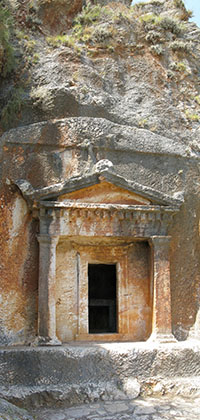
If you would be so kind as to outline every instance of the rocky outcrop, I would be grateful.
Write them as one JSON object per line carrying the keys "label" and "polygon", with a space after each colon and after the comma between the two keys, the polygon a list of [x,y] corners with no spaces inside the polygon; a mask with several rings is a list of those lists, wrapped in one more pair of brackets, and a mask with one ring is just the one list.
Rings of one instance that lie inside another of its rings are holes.
{"label": "rocky outcrop", "polygon": [[36,7],[35,12],[38,17],[41,21],[45,28],[47,30],[51,33],[61,32],[71,27],[73,19],[77,14],[77,13],[81,11],[83,2],[82,0],[71,1],[55,0],[51,1],[51,2],[43,0],[44,1],[37,1],[35,7]]}
{"label": "rocky outcrop", "polygon": [[3,419],[16,420],[16,418],[19,420],[33,420],[33,418],[31,415],[30,416],[26,410],[19,408],[5,400],[0,398],[0,417]]}
{"label": "rocky outcrop", "polygon": [[1,176],[1,303],[1,344],[28,343],[34,340],[37,322],[38,246],[36,238],[39,222],[34,218],[16,185],[17,179],[25,179],[36,189],[62,182],[76,176],[87,174],[96,162],[102,159],[112,160],[119,175],[175,197],[185,197],[185,202],[175,219],[170,232],[172,236],[171,257],[172,329],[179,340],[186,339],[197,317],[199,305],[199,219],[200,215],[199,198],[200,109],[199,74],[200,61],[199,44],[200,31],[195,24],[187,21],[189,15],[182,2],[155,0],[130,7],[130,1],[112,2],[106,1],[86,2],[84,8],[81,1],[63,2],[56,0],[50,2],[37,0],[30,3],[28,0],[24,2],[18,1],[14,13],[15,18],[14,37],[9,36],[15,50],[16,66],[8,78],[1,78],[1,137],[0,142]]}

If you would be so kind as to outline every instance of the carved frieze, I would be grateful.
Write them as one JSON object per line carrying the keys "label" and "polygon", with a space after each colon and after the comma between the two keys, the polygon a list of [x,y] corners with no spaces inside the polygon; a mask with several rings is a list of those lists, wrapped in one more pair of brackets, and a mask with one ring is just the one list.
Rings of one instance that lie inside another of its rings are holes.
{"label": "carved frieze", "polygon": [[[152,339],[163,341],[174,341],[171,331],[171,298],[170,293],[169,226],[183,201],[124,178],[114,173],[113,166],[108,160],[97,162],[91,174],[38,190],[34,190],[26,181],[19,181],[18,185],[29,205],[34,211],[34,217],[38,217],[40,222],[40,230],[38,238],[40,247],[38,325],[38,334],[42,343],[51,344],[59,344],[56,334],[61,341],[78,339],[79,340],[146,340],[152,331]],[[114,334],[91,334],[89,330],[88,317],[89,310],[88,291],[88,264],[114,264],[116,268],[116,306],[118,312],[115,322],[116,326]]]}
{"label": "carved frieze", "polygon": [[100,204],[65,202],[66,203],[54,202],[43,202],[40,203],[40,220],[42,233],[50,234],[51,235],[56,234],[62,236],[71,236],[75,235],[88,236],[117,236],[141,238],[148,238],[154,235],[166,235],[173,217],[179,209],[176,207],[145,205],[147,206],[137,206]]}

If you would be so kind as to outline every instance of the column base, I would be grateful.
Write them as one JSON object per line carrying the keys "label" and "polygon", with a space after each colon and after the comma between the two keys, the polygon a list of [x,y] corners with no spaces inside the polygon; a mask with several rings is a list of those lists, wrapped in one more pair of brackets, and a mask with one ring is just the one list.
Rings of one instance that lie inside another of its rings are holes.
{"label": "column base", "polygon": [[196,342],[200,342],[200,334],[192,333],[190,334],[189,335],[187,339],[187,341]]}
{"label": "column base", "polygon": [[61,341],[56,338],[58,337],[49,338],[51,337],[46,337],[38,336],[36,340],[38,346],[58,346],[62,345],[62,342]]}
{"label": "column base", "polygon": [[188,336],[187,341],[198,341],[196,342],[200,341],[200,331],[199,327],[197,331],[197,328],[193,327],[190,331]]}
{"label": "column base", "polygon": [[192,327],[190,329],[188,337],[188,340],[197,341],[199,341],[200,339],[200,307],[199,307],[196,314],[196,318],[194,323]]}
{"label": "column base", "polygon": [[147,342],[152,343],[177,343],[177,341],[176,339],[172,333],[159,333],[153,332],[147,341]]}

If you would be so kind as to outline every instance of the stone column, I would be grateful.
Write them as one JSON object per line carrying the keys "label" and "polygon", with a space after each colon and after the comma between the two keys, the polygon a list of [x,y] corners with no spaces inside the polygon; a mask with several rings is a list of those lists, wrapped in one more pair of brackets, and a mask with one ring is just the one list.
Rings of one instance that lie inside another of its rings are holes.
{"label": "stone column", "polygon": [[199,307],[196,315],[196,319],[194,324],[192,328],[191,328],[188,336],[188,340],[200,341],[200,307]]}
{"label": "stone column", "polygon": [[149,340],[153,341],[164,342],[176,342],[176,340],[172,333],[171,320],[171,302],[170,279],[170,262],[169,257],[170,237],[166,236],[154,236],[150,238],[150,242],[152,250],[152,259],[153,281],[153,309],[152,330],[152,334]]}
{"label": "stone column", "polygon": [[60,341],[56,338],[56,317],[55,294],[55,287],[56,265],[56,248],[59,237],[57,236],[51,236],[47,234],[41,234],[37,236],[39,243],[39,279],[38,302],[38,333],[39,337],[38,340],[39,344],[44,345],[61,345]]}

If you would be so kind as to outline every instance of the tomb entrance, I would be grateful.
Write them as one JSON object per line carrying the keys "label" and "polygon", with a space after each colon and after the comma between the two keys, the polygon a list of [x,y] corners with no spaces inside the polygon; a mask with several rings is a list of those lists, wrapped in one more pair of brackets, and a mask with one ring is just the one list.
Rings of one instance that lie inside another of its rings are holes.
{"label": "tomb entrance", "polygon": [[94,341],[144,341],[149,339],[168,342],[175,341],[171,329],[170,255],[170,237],[168,233],[171,222],[175,214],[179,211],[182,201],[148,187],[126,179],[116,174],[110,162],[104,161],[98,163],[91,174],[38,190],[23,188],[23,181],[19,184],[25,198],[34,203],[34,211],[40,222],[40,231],[38,237],[40,251],[39,266],[38,331],[39,341],[45,344],[58,344],[64,342],[77,340]]}
{"label": "tomb entrance", "polygon": [[117,333],[117,320],[116,313],[117,299],[116,290],[117,292],[116,264],[88,264],[88,312],[89,330],[89,334],[94,333]]}

